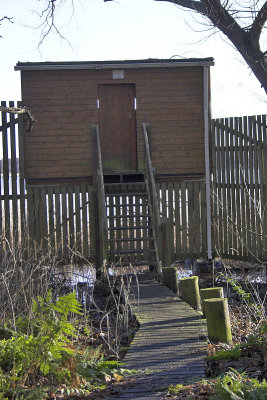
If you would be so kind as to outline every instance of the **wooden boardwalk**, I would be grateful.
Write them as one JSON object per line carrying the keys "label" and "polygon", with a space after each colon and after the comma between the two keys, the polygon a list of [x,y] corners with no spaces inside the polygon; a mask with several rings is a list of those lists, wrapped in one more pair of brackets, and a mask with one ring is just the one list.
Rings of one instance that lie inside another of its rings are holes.
{"label": "wooden boardwalk", "polygon": [[118,395],[117,399],[147,399],[151,400],[163,398],[165,389],[172,384],[181,383],[190,378],[205,377],[205,363],[204,358],[206,354],[206,324],[199,314],[182,301],[167,288],[156,281],[151,279],[146,281],[141,281],[138,285],[131,283],[130,302],[134,312],[140,322],[140,326],[123,361],[125,368],[141,370],[134,384]]}

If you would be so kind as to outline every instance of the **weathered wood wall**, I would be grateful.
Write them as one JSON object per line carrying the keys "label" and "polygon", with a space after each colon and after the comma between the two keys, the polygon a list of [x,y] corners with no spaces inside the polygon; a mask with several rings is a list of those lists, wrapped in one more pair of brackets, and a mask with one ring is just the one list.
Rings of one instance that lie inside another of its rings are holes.
{"label": "weathered wood wall", "polygon": [[151,124],[153,133],[151,138],[152,162],[157,174],[177,174],[188,177],[193,175],[196,179],[204,175],[203,80],[203,67],[194,67],[125,69],[125,79],[116,82],[112,78],[112,70],[58,70],[36,71],[22,71],[22,91],[23,103],[32,109],[34,115],[38,121],[33,133],[25,136],[25,165],[26,179],[55,179],[75,177],[87,178],[92,175],[93,163],[93,158],[95,150],[90,133],[90,125],[98,123],[97,96],[97,84],[122,83],[135,83],[137,104],[136,116],[137,128],[137,152],[139,169],[144,169],[144,143],[141,123],[146,122]]}

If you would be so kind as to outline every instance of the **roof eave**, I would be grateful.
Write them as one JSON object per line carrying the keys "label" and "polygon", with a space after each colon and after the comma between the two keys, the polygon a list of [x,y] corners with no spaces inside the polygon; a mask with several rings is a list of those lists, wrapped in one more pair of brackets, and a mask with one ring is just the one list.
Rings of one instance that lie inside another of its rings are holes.
{"label": "roof eave", "polygon": [[13,69],[23,71],[28,70],[69,70],[86,69],[91,70],[114,69],[125,69],[148,68],[181,67],[212,66],[214,65],[214,61],[210,59],[210,60],[189,61],[169,62],[155,62],[151,63],[147,62],[127,63],[67,63],[39,63],[18,63]]}

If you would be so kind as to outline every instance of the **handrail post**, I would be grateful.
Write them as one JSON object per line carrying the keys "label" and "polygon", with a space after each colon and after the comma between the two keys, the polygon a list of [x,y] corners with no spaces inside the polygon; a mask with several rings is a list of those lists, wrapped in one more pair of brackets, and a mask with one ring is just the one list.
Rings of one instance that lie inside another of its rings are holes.
{"label": "handrail post", "polygon": [[263,176],[263,253],[262,257],[265,264],[267,263],[267,142],[266,133],[264,137],[263,152],[264,171]]}
{"label": "handrail post", "polygon": [[98,277],[103,274],[103,268],[107,258],[107,223],[106,206],[104,185],[104,181],[102,163],[101,151],[99,131],[99,125],[92,125],[91,128],[92,134],[93,132],[95,136],[96,152],[96,167],[94,176],[96,205],[95,209],[96,213],[96,243],[97,249],[96,268]]}
{"label": "handrail post", "polygon": [[161,225],[161,220],[160,216],[158,198],[155,181],[154,174],[154,170],[152,166],[152,162],[149,143],[146,123],[143,123],[143,127],[145,154],[145,160],[146,174],[147,178],[146,180],[147,184],[147,188],[151,206],[152,208],[152,227],[156,242],[155,244],[156,248],[157,266],[157,272],[161,273],[161,258],[162,254]]}

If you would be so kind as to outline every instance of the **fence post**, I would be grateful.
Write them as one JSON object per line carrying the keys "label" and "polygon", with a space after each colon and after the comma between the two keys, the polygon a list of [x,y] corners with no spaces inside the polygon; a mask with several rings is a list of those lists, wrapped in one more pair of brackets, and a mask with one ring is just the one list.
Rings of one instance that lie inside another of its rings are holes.
{"label": "fence post", "polygon": [[263,156],[264,167],[263,186],[263,210],[264,214],[263,223],[263,262],[267,263],[267,141],[266,134],[264,135]]}
{"label": "fence post", "polygon": [[168,218],[162,218],[162,225],[161,223],[162,229],[162,236],[161,240],[162,246],[161,244],[162,250],[162,261],[163,267],[170,267],[172,262],[173,254],[173,241],[174,243],[173,234],[173,230],[172,221]]}

